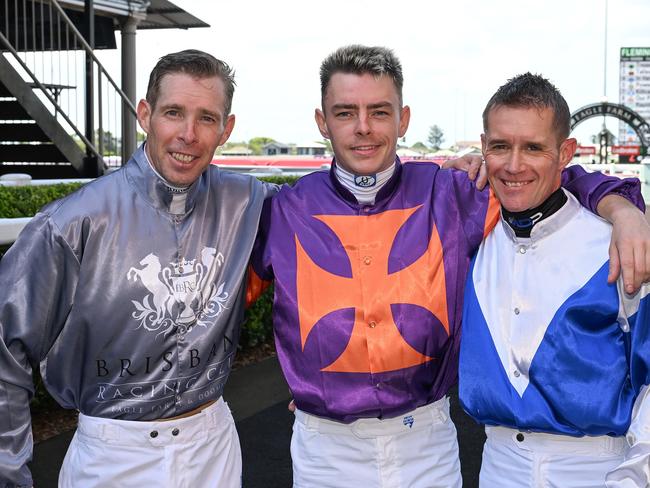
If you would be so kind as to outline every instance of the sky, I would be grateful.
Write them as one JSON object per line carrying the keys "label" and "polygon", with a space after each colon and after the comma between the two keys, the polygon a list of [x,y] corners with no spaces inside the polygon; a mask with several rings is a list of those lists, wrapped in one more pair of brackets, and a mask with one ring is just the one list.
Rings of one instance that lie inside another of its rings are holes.
{"label": "sky", "polygon": [[[167,53],[188,48],[202,49],[229,63],[236,71],[237,85],[233,105],[237,123],[229,141],[241,141],[262,135],[286,143],[304,143],[322,139],[312,116],[320,101],[318,70],[322,59],[340,46],[353,43],[385,46],[393,49],[402,62],[404,77],[404,103],[411,107],[411,121],[404,143],[426,142],[429,127],[436,123],[445,133],[444,148],[459,140],[479,140],[482,131],[481,114],[490,96],[509,78],[527,71],[544,75],[559,88],[573,111],[587,104],[601,102],[606,94],[607,101],[618,103],[619,47],[650,47],[650,0],[609,0],[607,8],[607,41],[605,45],[606,0],[460,0],[444,1],[330,0],[318,2],[301,0],[247,1],[172,0],[178,5],[209,24],[210,28],[137,31],[137,95],[144,98],[149,73],[159,57]],[[589,138],[600,130],[603,119],[591,119],[577,127],[575,134],[582,143],[590,143]],[[119,73],[119,57],[115,51],[104,51],[100,57],[113,73]],[[618,119],[608,118],[607,125],[614,134],[618,134]],[[606,93],[604,84],[606,51]]]}

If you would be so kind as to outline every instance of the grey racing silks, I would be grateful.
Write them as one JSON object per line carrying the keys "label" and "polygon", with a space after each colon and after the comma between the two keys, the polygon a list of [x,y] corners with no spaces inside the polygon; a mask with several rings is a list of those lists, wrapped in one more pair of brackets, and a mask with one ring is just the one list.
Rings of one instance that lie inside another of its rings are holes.
{"label": "grey racing silks", "polygon": [[29,224],[0,264],[0,487],[32,484],[26,462],[31,458],[32,442],[28,403],[33,391],[31,369],[39,366],[48,391],[64,407],[77,409],[86,415],[131,420],[149,420],[175,416],[221,396],[236,349],[244,308],[246,270],[257,229],[263,201],[274,190],[255,179],[210,167],[190,187],[179,209],[179,199],[149,167],[142,146],[122,169],[86,185],[74,194],[46,206]]}

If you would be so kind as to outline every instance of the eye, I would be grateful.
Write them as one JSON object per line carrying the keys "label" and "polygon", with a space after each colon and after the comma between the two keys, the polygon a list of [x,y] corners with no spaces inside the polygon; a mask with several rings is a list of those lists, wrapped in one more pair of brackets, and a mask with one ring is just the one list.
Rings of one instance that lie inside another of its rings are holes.
{"label": "eye", "polygon": [[541,150],[541,147],[539,145],[535,144],[528,144],[527,149],[530,151],[537,151]]}
{"label": "eye", "polygon": [[169,117],[176,117],[180,116],[180,111],[179,111],[175,109],[167,109],[169,110],[165,111],[165,115]]}
{"label": "eye", "polygon": [[491,145],[490,149],[495,151],[499,151],[507,149],[507,145],[502,143],[498,143]]}
{"label": "eye", "polygon": [[385,117],[390,115],[389,112],[388,112],[384,110],[377,110],[372,114],[378,117]]}
{"label": "eye", "polygon": [[335,113],[335,117],[338,118],[342,119],[349,118],[352,116],[352,112],[346,111],[343,111]]}
{"label": "eye", "polygon": [[216,119],[214,117],[207,115],[205,115],[201,117],[201,119],[202,121],[210,124],[215,123],[216,123]]}

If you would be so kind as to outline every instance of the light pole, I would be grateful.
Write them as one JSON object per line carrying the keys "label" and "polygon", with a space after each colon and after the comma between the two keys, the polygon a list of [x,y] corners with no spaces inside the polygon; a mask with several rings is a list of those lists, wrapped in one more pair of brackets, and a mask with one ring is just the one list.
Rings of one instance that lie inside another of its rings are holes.
{"label": "light pole", "polygon": [[[608,0],[605,0],[604,31],[604,44],[603,57],[604,61],[603,66],[603,103],[607,103],[607,44],[608,22]],[[600,150],[599,151],[599,160],[600,164],[607,163],[607,155],[609,143],[608,130],[606,124],[606,116],[604,111],[603,114],[603,118],[602,129],[599,135]]]}

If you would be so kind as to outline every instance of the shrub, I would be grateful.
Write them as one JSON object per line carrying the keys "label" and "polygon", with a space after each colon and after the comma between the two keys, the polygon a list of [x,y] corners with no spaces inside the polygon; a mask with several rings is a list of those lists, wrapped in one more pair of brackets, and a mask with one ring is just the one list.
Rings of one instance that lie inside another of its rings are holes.
{"label": "shrub", "polygon": [[271,340],[273,333],[272,320],[273,288],[271,285],[250,308],[246,310],[244,325],[243,323],[239,344],[239,349],[244,351],[267,342]]}
{"label": "shrub", "polygon": [[52,201],[65,196],[82,186],[82,183],[66,183],[53,185],[10,187],[0,186],[0,218],[10,218],[29,217],[34,216],[41,207]]}
{"label": "shrub", "polygon": [[[61,184],[30,186],[10,187],[0,186],[0,218],[9,218],[30,217],[35,215],[43,206],[52,201],[65,196],[81,187],[83,183],[63,183]],[[292,176],[275,176],[259,178],[262,180],[277,184],[292,184],[299,178]]]}

